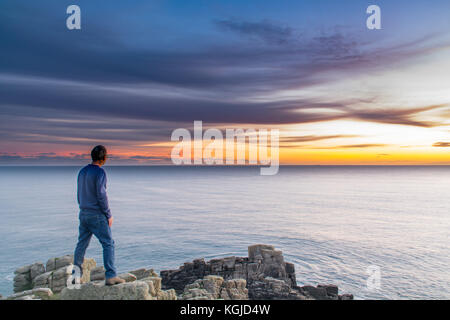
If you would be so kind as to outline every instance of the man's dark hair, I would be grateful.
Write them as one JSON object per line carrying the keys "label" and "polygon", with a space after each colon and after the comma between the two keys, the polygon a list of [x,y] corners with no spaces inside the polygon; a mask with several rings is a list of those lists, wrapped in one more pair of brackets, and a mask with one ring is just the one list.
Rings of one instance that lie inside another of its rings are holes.
{"label": "man's dark hair", "polygon": [[97,145],[99,146],[94,147],[92,151],[91,150],[91,155],[92,161],[103,161],[106,159],[107,151],[105,147],[101,145]]}

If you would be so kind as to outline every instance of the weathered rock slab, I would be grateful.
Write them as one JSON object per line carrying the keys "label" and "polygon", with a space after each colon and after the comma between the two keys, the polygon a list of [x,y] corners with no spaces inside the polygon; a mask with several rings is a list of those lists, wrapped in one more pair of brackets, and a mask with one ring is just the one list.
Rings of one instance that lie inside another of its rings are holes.
{"label": "weathered rock slab", "polygon": [[16,273],[15,278],[14,276],[13,282],[14,292],[19,292],[31,289],[32,287],[31,279],[29,271],[26,273]]}
{"label": "weathered rock slab", "polygon": [[151,296],[149,292],[149,287],[145,282],[139,281],[131,282],[110,286],[106,286],[103,281],[96,281],[85,284],[81,284],[80,289],[75,289],[64,288],[62,291],[60,296],[61,300],[154,300],[154,297]]}
{"label": "weathered rock slab", "polygon": [[289,285],[289,284],[282,280],[269,277],[252,282],[249,286],[249,298],[252,300],[307,300],[308,297]]}
{"label": "weathered rock slab", "polygon": [[320,284],[316,287],[320,288],[324,288],[326,291],[327,295],[333,296],[334,295],[338,295],[339,289],[338,291],[338,286],[330,284]]}
{"label": "weathered rock slab", "polygon": [[[65,256],[54,258],[48,260],[45,268],[43,263],[39,262],[19,268],[15,271],[14,284],[14,292],[21,292],[35,288],[50,288],[53,292],[57,293],[67,286],[67,281],[72,274],[74,266],[73,265],[73,255],[65,255]],[[84,282],[89,282],[91,270],[96,266],[95,260],[90,258],[85,258],[82,267],[82,275],[81,280]]]}
{"label": "weathered rock slab", "polygon": [[47,272],[56,270],[69,265],[73,263],[73,255],[64,255],[64,256],[52,258],[49,259],[46,264],[46,270]]}
{"label": "weathered rock slab", "polygon": [[90,271],[90,281],[96,281],[105,280],[105,270],[103,266],[99,266],[94,268]]}
{"label": "weathered rock slab", "polygon": [[174,290],[170,290],[164,291],[155,289],[153,278],[145,281],[139,280],[133,281],[111,286],[105,285],[104,281],[95,281],[80,285],[78,289],[75,288],[71,289],[67,287],[63,289],[60,295],[61,300],[176,300],[177,298]]}
{"label": "weathered rock slab", "polygon": [[30,276],[32,282],[36,277],[42,274],[46,271],[43,263],[37,262],[32,265],[30,269]]}
{"label": "weathered rock slab", "polygon": [[136,276],[137,280],[140,280],[149,277],[156,277],[159,275],[155,273],[153,269],[149,269],[141,268],[142,269],[138,269],[131,271],[128,272],[132,274],[135,276]]}
{"label": "weathered rock slab", "polygon": [[285,263],[282,252],[269,245],[258,244],[248,247],[249,257],[238,257],[232,256],[219,259],[212,259],[206,263],[203,259],[197,259],[192,262],[188,262],[176,270],[165,270],[160,272],[164,288],[174,288],[180,295],[186,286],[209,275],[216,275],[221,277],[225,280],[236,279],[244,279],[249,286],[253,281],[258,281],[267,277],[283,280],[290,286],[296,285],[295,268],[293,264],[289,263]]}
{"label": "weathered rock slab", "polygon": [[201,279],[197,280],[193,283],[186,286],[183,293],[179,298],[183,300],[214,300],[218,299],[229,300],[248,300],[248,291],[246,287],[246,281],[243,279],[235,279],[226,281],[220,276],[209,275]]}
{"label": "weathered rock slab", "polygon": [[38,289],[34,289],[16,293],[6,298],[8,300],[46,300],[50,299],[53,295],[53,293],[50,289],[46,288],[36,288]]}
{"label": "weathered rock slab", "polygon": [[118,277],[126,281],[127,282],[132,282],[137,280],[136,276],[130,273],[122,273],[124,274],[119,274]]}

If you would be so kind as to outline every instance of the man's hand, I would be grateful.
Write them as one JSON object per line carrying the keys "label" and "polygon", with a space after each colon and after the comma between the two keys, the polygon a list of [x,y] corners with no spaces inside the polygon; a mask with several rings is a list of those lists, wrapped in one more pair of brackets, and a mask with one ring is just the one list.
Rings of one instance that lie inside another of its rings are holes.
{"label": "man's hand", "polygon": [[112,217],[108,219],[109,228],[110,227],[111,227],[114,221],[114,218]]}

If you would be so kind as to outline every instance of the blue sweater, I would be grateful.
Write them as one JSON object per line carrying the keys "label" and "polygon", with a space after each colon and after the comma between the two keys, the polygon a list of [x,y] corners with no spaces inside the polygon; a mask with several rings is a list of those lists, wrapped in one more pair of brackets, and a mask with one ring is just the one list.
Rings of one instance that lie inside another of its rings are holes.
{"label": "blue sweater", "polygon": [[109,208],[107,195],[106,192],[106,186],[107,180],[105,171],[97,165],[89,164],[80,170],[78,177],[78,184],[77,193],[80,210],[80,214],[85,213],[95,213],[95,212],[104,214],[108,219],[112,216]]}

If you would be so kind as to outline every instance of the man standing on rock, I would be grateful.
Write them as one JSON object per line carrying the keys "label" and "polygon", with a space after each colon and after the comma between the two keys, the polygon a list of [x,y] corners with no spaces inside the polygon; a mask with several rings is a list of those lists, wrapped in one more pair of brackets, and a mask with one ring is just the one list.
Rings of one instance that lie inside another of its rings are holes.
{"label": "man standing on rock", "polygon": [[94,148],[91,153],[92,163],[86,166],[79,172],[78,179],[78,187],[77,192],[80,211],[79,216],[80,221],[78,242],[74,254],[74,264],[79,267],[81,272],[85,253],[93,234],[100,242],[103,248],[103,259],[105,270],[106,285],[112,285],[125,282],[125,280],[119,278],[116,273],[116,269],[114,265],[115,249],[115,243],[112,237],[111,228],[113,222],[113,218],[110,211],[106,191],[106,186],[107,180],[105,171],[101,167],[105,164],[107,157],[107,151],[104,146],[100,145]]}

